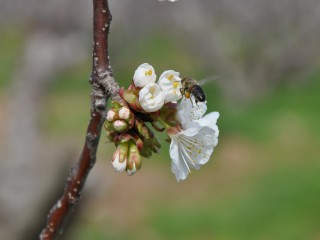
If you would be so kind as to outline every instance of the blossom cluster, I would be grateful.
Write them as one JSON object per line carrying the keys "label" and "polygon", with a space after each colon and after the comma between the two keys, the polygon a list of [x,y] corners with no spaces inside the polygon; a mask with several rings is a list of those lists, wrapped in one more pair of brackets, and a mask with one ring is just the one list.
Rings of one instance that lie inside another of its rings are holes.
{"label": "blossom cluster", "polygon": [[[121,88],[120,93],[122,101],[112,101],[111,106],[107,114],[105,125],[107,136],[117,147],[112,157],[111,161],[115,171],[120,172],[126,171],[130,176],[138,171],[141,167],[142,162],[141,157],[150,157],[153,153],[157,153],[162,146],[149,126],[151,125],[155,131],[166,131],[170,145],[171,168],[176,177],[177,181],[184,180],[192,168],[198,169],[209,160],[212,153],[218,142],[219,131],[216,123],[219,116],[219,112],[214,112],[204,115],[207,109],[206,102],[197,102],[192,93],[190,98],[184,97],[182,86],[182,80],[179,73],[173,70],[168,70],[162,73],[157,81],[157,77],[154,69],[151,65],[144,63],[137,68],[134,74],[132,83],[128,89]],[[183,99],[178,103],[179,99]]]}

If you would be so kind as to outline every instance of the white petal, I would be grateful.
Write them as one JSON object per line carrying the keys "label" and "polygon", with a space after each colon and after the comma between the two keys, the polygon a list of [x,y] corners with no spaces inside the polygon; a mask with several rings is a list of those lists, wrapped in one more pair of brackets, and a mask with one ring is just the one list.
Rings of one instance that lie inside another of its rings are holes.
{"label": "white petal", "polygon": [[173,102],[178,100],[182,98],[181,91],[180,92],[181,86],[181,78],[179,77],[179,73],[172,70],[168,70],[164,72],[163,72],[160,77],[158,83],[160,86],[162,91],[163,91],[165,99],[165,103],[169,102]]}
{"label": "white petal", "polygon": [[181,84],[182,83],[178,82],[177,81],[176,86],[174,86],[172,82],[170,80],[166,79],[162,79],[161,83],[159,80],[159,84],[160,86],[162,91],[163,91],[165,98],[165,102],[171,102],[176,101],[182,98],[181,91],[180,92]]}
{"label": "white petal", "polygon": [[118,160],[120,160],[120,154],[119,152],[117,153],[116,151],[116,155],[114,161],[111,161],[114,169],[117,172],[123,172],[126,168],[126,161],[127,163],[126,158],[122,163]]}
{"label": "white petal", "polygon": [[201,165],[202,165],[208,162],[213,151],[217,143],[217,135],[214,129],[206,126],[202,127],[198,127],[194,128],[190,128],[185,130],[172,137],[172,141],[170,147],[170,156],[172,160],[172,171],[176,176],[177,181],[185,179],[190,171],[190,167],[191,168],[199,169]]}
{"label": "white petal", "polygon": [[154,69],[150,64],[147,63],[141,64],[136,70],[133,77],[133,81],[135,86],[138,87],[144,87],[146,84],[157,81],[156,80],[156,75]]}
{"label": "white petal", "polygon": [[181,154],[179,149],[178,142],[176,142],[173,138],[170,145],[170,156],[172,160],[171,165],[171,169],[174,174],[175,174],[177,182],[178,181],[186,179],[187,175],[189,174],[190,170],[188,166],[186,161]]}
{"label": "white petal", "polygon": [[149,83],[141,89],[139,93],[139,102],[142,108],[147,112],[153,112],[157,111],[163,106],[164,102],[164,96],[158,84],[154,83]]}
{"label": "white petal", "polygon": [[180,137],[180,144],[183,145],[190,160],[190,166],[196,167],[194,166],[205,164],[209,160],[214,148],[216,145],[215,143],[217,138],[216,134],[214,130],[208,127],[202,127],[200,128],[191,128],[184,131],[182,137]]}
{"label": "white petal", "polygon": [[135,165],[134,163],[133,168],[132,170],[128,169],[126,170],[128,175],[131,176],[135,173],[137,172],[137,170],[135,166]]}
{"label": "white petal", "polygon": [[190,118],[193,120],[197,120],[201,118],[207,110],[207,107],[206,102],[200,102],[196,103],[193,96],[190,96],[192,97],[188,99],[184,98],[181,102],[179,108],[180,111],[187,110],[190,114]]}
{"label": "white petal", "polygon": [[176,81],[180,80],[181,82],[181,78],[179,77],[180,73],[178,72],[173,71],[175,70],[167,70],[163,72],[160,76],[159,81],[164,78],[169,78],[170,75],[172,75],[175,80]]}
{"label": "white petal", "polygon": [[178,106],[178,108],[177,117],[183,129],[186,129],[191,127],[195,127],[197,124],[195,120],[199,120],[203,116],[207,109],[206,102],[198,102],[198,104],[195,104],[193,96],[189,99],[183,98]]}
{"label": "white petal", "polygon": [[217,112],[212,112],[208,114],[207,114],[202,118],[201,119],[194,121],[197,123],[201,126],[206,126],[214,130],[217,136],[219,136],[219,130],[216,124],[219,117],[219,113]]}

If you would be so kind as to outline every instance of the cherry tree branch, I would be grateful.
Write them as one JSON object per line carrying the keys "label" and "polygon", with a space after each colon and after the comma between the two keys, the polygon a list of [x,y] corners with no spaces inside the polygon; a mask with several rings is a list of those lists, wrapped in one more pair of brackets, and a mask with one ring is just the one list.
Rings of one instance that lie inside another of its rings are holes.
{"label": "cherry tree branch", "polygon": [[87,130],[85,142],[80,158],[74,165],[71,170],[67,179],[64,191],[62,195],[57,201],[51,209],[47,219],[47,222],[40,235],[39,238],[45,240],[54,239],[58,234],[62,233],[64,227],[75,206],[79,201],[81,196],[81,192],[84,186],[87,176],[94,165],[96,160],[96,153],[100,137],[101,130],[106,114],[106,107],[108,98],[119,99],[119,86],[114,80],[109,59],[108,46],[108,37],[111,19],[112,17],[109,9],[108,0],[93,0],[93,61],[90,82],[92,86],[91,99],[91,114],[89,124]]}

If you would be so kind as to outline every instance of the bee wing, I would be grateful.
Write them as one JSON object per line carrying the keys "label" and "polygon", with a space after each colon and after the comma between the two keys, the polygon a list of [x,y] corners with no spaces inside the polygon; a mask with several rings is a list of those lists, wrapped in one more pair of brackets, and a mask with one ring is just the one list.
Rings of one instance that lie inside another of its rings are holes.
{"label": "bee wing", "polygon": [[207,77],[198,81],[199,86],[203,86],[209,84],[213,84],[218,78],[219,80],[219,76],[209,76],[211,77]]}

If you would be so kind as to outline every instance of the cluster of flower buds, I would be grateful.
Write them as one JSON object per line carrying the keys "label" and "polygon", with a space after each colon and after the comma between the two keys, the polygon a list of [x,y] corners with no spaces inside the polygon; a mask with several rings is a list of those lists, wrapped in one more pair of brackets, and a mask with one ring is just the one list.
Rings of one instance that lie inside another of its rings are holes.
{"label": "cluster of flower buds", "polygon": [[158,150],[161,146],[159,141],[155,137],[151,130],[144,124],[144,122],[135,112],[131,111],[126,102],[122,102],[112,101],[111,106],[107,114],[105,123],[105,127],[109,140],[115,142],[117,148],[112,158],[112,163],[115,170],[119,172],[126,170],[129,175],[131,175],[141,168],[141,156],[150,157],[153,152],[158,152]]}
{"label": "cluster of flower buds", "polygon": [[114,153],[111,161],[115,171],[120,172],[125,170],[130,176],[141,168],[141,156],[148,158],[154,153],[158,152],[161,146],[154,134],[146,124],[149,123],[156,131],[163,131],[165,130],[171,140],[170,151],[170,155],[172,159],[172,170],[175,175],[177,180],[185,179],[190,171],[190,167],[198,169],[199,166],[207,162],[217,143],[217,138],[219,133],[216,123],[218,117],[218,113],[211,114],[202,117],[206,110],[206,103],[196,104],[192,98],[188,99],[184,98],[180,103],[176,102],[183,97],[182,90],[181,79],[178,72],[172,70],[168,70],[162,73],[158,81],[154,69],[151,65],[144,63],[139,66],[134,74],[132,83],[128,89],[121,88],[120,94],[122,102],[112,101],[111,106],[107,114],[105,125],[107,136],[118,147]]}

